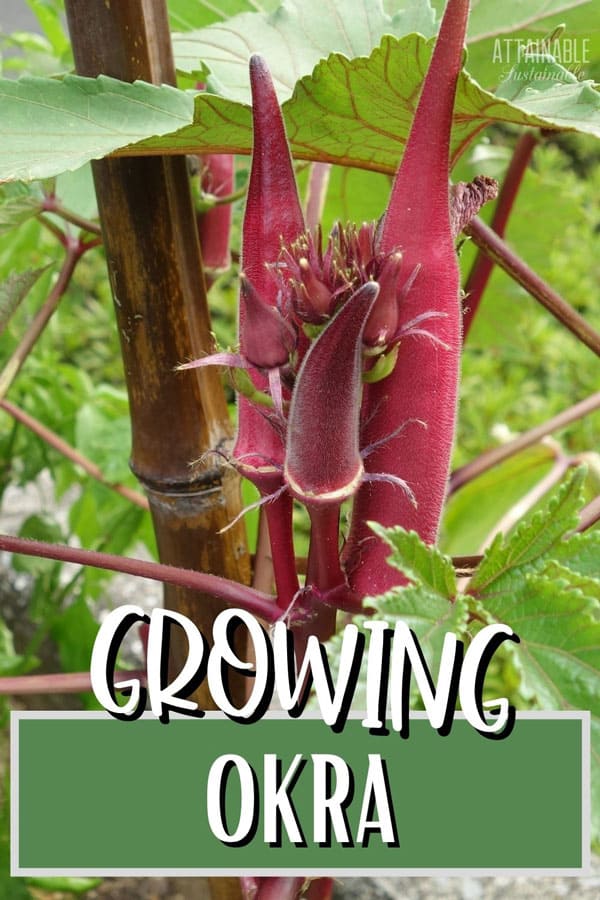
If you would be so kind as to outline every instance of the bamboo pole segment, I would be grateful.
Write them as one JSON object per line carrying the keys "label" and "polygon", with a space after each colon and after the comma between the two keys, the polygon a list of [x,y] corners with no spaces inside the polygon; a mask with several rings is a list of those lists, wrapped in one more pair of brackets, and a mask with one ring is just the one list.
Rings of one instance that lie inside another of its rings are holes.
{"label": "bamboo pole segment", "polygon": [[[235,517],[240,507],[238,477],[212,454],[208,464],[189,465],[209,449],[226,450],[232,437],[225,399],[217,371],[210,367],[176,374],[175,365],[213,349],[200,250],[185,157],[136,158],[97,160],[93,171],[131,409],[132,439],[131,466],[148,496],[161,562],[222,575],[247,584],[251,574],[242,523],[219,535],[218,531]],[[67,0],[66,7],[77,72],[90,78],[102,73],[128,81],[143,80],[157,84],[176,82],[165,0]],[[210,641],[214,617],[222,608],[221,601],[185,588],[166,586],[165,605],[191,618]],[[173,669],[179,670],[186,648],[182,637],[173,634]],[[202,686],[193,696],[204,709],[213,705]],[[243,703],[244,679],[231,680],[233,693]]]}

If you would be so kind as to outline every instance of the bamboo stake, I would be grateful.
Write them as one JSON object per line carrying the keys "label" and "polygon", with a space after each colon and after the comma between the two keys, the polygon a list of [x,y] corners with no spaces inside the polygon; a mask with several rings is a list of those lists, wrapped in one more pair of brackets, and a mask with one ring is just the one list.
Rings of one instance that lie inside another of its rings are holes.
{"label": "bamboo stake", "polygon": [[[240,511],[237,478],[211,457],[211,468],[190,466],[206,449],[225,448],[232,434],[224,394],[216,371],[208,369],[176,374],[174,366],[213,348],[198,239],[185,159],[160,157],[152,159],[102,160],[92,165],[124,362],[132,419],[132,468],[148,495],[162,561],[223,575],[247,584],[250,574],[242,527],[232,528],[222,536],[216,533]],[[118,4],[95,0],[68,0],[66,6],[77,71],[92,78],[100,73],[130,81],[141,79],[155,83],[174,83],[175,77],[165,0],[122,0]],[[220,607],[212,598],[169,589],[164,601],[194,619],[204,632]]]}
{"label": "bamboo stake", "polygon": [[[189,466],[208,449],[226,450],[232,435],[224,395],[217,372],[207,369],[175,374],[174,366],[213,349],[205,286],[185,157],[158,157],[102,160],[92,165],[133,421],[131,467],[148,494],[161,562],[218,574],[248,584],[250,572],[243,522],[221,535],[217,532],[240,512],[238,477],[220,463],[203,468]],[[77,73],[92,77],[102,73],[125,80],[175,84],[175,74],[165,0],[67,0],[66,9]],[[164,605],[188,616],[207,637],[222,602],[182,587],[166,587]],[[212,883],[212,897],[227,898],[241,897],[235,879],[220,879]],[[173,644],[174,669],[180,668],[187,649],[182,638]],[[244,702],[244,678],[231,679],[232,694]],[[205,709],[214,705],[202,687],[193,696]],[[243,655],[242,635],[238,652]]]}

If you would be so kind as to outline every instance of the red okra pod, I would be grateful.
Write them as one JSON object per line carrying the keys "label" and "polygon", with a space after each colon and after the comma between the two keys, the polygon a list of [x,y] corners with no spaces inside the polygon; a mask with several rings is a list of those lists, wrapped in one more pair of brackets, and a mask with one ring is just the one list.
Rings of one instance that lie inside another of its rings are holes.
{"label": "red okra pod", "polygon": [[[378,249],[385,254],[398,249],[402,254],[402,265],[407,274],[420,267],[410,289],[403,298],[399,312],[401,325],[433,311],[436,315],[430,327],[436,341],[417,335],[403,338],[395,367],[388,377],[368,387],[363,412],[364,422],[363,444],[376,447],[366,460],[367,471],[391,474],[407,481],[416,498],[416,508],[408,502],[406,494],[386,482],[363,483],[355,499],[351,532],[344,557],[351,586],[361,595],[384,592],[399,580],[396,572],[384,563],[389,551],[367,526],[369,520],[416,530],[427,543],[436,541],[445,493],[455,428],[461,336],[461,313],[459,299],[459,275],[449,212],[449,145],[456,84],[460,72],[469,5],[467,0],[449,0],[403,157],[393,185],[390,201],[383,220]],[[408,426],[400,435],[392,436],[395,429],[411,420],[425,422],[425,428]]]}
{"label": "red okra pod", "polygon": [[[276,307],[279,288],[273,270],[279,259],[282,243],[291,244],[304,230],[304,222],[281,112],[266,63],[259,55],[253,55],[250,61],[250,75],[253,103],[254,140],[251,173],[243,225],[242,256],[242,271],[263,304]],[[245,398],[240,395],[238,410],[238,432],[233,455],[241,472],[267,494],[281,486],[284,449],[281,435],[264,414]],[[240,354],[244,357],[255,332],[246,328],[246,304],[241,302],[239,317]],[[252,370],[251,377],[258,390],[268,391],[267,375]]]}

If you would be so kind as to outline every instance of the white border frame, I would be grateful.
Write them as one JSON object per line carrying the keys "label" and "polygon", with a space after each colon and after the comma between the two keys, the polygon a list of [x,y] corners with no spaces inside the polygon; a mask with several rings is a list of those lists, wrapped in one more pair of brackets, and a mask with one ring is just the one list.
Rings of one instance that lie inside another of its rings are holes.
{"label": "white border frame", "polygon": [[[99,719],[114,720],[107,712],[51,711],[11,711],[10,745],[11,765],[10,805],[11,819],[11,876],[50,877],[54,876],[79,877],[191,877],[244,876],[250,874],[257,876],[356,877],[482,876],[500,876],[504,877],[531,876],[541,877],[554,876],[572,877],[591,875],[591,715],[589,711],[517,711],[517,720],[531,720],[576,719],[582,722],[582,868],[497,868],[409,868],[321,869],[259,868],[249,873],[247,869],[227,868],[178,868],[172,869],[134,868],[84,868],[52,869],[19,867],[19,806],[18,802],[19,768],[19,721],[35,719]],[[289,719],[285,712],[275,711],[265,714],[264,719]],[[205,719],[226,719],[222,712],[205,712]],[[411,712],[412,719],[428,719],[426,712]],[[365,713],[351,712],[348,719],[364,718]],[[318,712],[305,713],[302,718],[319,718]],[[156,719],[151,713],[143,713],[142,719]],[[172,719],[184,719],[188,717],[174,714]],[[464,714],[457,712],[455,718],[464,718]]]}

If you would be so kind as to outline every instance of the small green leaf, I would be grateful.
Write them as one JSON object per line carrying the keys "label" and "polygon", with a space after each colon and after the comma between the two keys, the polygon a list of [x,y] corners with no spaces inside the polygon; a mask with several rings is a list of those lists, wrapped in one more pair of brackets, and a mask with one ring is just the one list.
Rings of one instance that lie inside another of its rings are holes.
{"label": "small green leaf", "polygon": [[111,396],[105,391],[98,390],[89,402],[82,404],[76,416],[76,448],[100,467],[105,478],[110,481],[117,482],[126,481],[130,478],[129,461],[131,442],[131,427],[126,404],[123,408],[121,395]]}
{"label": "small green leaf", "polygon": [[588,582],[560,567],[550,566],[546,571],[514,578],[499,592],[495,583],[492,592],[481,599],[487,615],[511,626],[521,640],[512,651],[521,674],[521,691],[523,695],[534,699],[539,707],[546,709],[566,709],[587,710],[591,711],[593,740],[592,753],[592,820],[595,839],[600,839],[600,604],[598,598],[599,581]]}
{"label": "small green leaf", "polygon": [[26,0],[29,6],[35,14],[42,29],[52,48],[54,55],[59,59],[66,57],[70,58],[70,44],[68,36],[62,24],[60,14],[62,5],[52,0]]}
{"label": "small green leaf", "polygon": [[415,633],[433,672],[437,671],[446,632],[451,632],[460,637],[465,634],[468,616],[468,610],[466,598],[460,595],[451,603],[437,592],[430,590],[423,583],[393,589],[377,598],[369,599],[369,606],[375,607],[377,619],[384,619],[392,625],[396,620],[403,620]]}
{"label": "small green leaf", "polygon": [[522,572],[544,557],[558,545],[567,531],[574,529],[578,521],[578,511],[582,504],[582,487],[586,474],[586,467],[579,467],[573,474],[557,491],[546,508],[525,517],[520,525],[507,537],[499,534],[486,552],[483,559],[469,584],[469,590],[479,595],[494,585],[494,590],[500,590],[506,576],[513,570],[521,570],[516,573],[517,579]]}
{"label": "small green leaf", "polygon": [[16,653],[14,645],[12,632],[0,617],[0,677],[4,677],[23,674],[38,666],[38,660],[33,657],[27,657],[20,654]]}
{"label": "small green leaf", "polygon": [[520,62],[513,66],[506,78],[498,86],[496,97],[508,100],[513,106],[544,120],[548,125],[563,129],[574,129],[600,137],[600,95],[590,80],[579,81],[576,76],[560,65],[550,55],[542,56],[525,54]]}
{"label": "small green leaf", "polygon": [[54,619],[51,629],[51,633],[58,646],[61,663],[64,671],[69,672],[85,671],[89,669],[92,649],[99,627],[84,598],[79,597]]}
{"label": "small green leaf", "polygon": [[47,270],[48,265],[40,268],[19,273],[12,273],[4,282],[0,283],[0,334],[4,331],[11,317],[41,275]]}
{"label": "small green leaf", "polygon": [[425,587],[443,598],[450,600],[454,598],[457,588],[454,570],[451,559],[443,554],[435,547],[425,544],[415,531],[408,532],[401,527],[385,528],[375,523],[369,523],[372,530],[392,548],[392,553],[387,561],[401,571],[409,580]]}
{"label": "small green leaf", "polygon": [[555,560],[579,575],[583,576],[600,577],[600,530],[594,530],[579,534],[575,534],[557,545],[554,549],[553,556]]}
{"label": "small green leaf", "polygon": [[[34,514],[26,517],[19,530],[19,536],[28,539],[45,541],[51,543],[65,543],[65,536],[59,524],[48,515],[40,514]],[[14,555],[12,565],[15,570],[37,576],[49,575],[59,568],[60,564],[52,560],[18,555]]]}
{"label": "small green leaf", "polygon": [[42,209],[41,195],[38,186],[33,186],[18,182],[7,184],[0,186],[0,234],[3,234],[18,226],[29,219],[37,215]]}
{"label": "small green leaf", "polygon": [[482,546],[502,517],[548,474],[555,461],[555,450],[546,444],[540,443],[513,456],[468,482],[449,497],[444,510],[441,544],[443,551],[453,555],[467,555]]}

